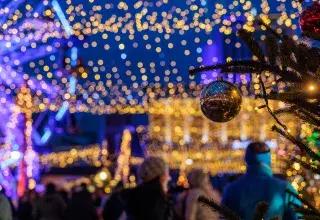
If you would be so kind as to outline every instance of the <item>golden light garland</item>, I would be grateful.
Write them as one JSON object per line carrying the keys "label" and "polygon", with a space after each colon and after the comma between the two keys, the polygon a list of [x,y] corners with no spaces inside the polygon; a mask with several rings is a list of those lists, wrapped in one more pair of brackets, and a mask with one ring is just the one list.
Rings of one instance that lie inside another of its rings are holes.
{"label": "golden light garland", "polygon": [[117,165],[114,177],[114,179],[110,181],[110,186],[116,186],[121,180],[126,188],[129,183],[129,179],[128,179],[130,172],[130,167],[131,147],[131,142],[132,138],[131,133],[127,128],[123,132],[121,145],[120,148],[120,153],[118,156],[116,165]]}
{"label": "golden light garland", "polygon": [[[250,140],[263,141],[272,141],[277,142],[278,147],[286,142],[275,133],[269,130],[275,122],[265,109],[259,109],[258,107],[263,105],[263,101],[248,97],[243,97],[243,106],[239,115],[234,119],[227,123],[215,123],[210,121],[204,117],[200,109],[198,99],[189,98],[181,99],[177,98],[159,99],[161,100],[151,102],[149,109],[150,122],[149,133],[150,137],[169,144],[176,143],[180,146],[185,146],[189,144],[193,148],[199,148],[200,145],[208,143],[212,146],[218,148],[230,148],[232,143]],[[292,117],[281,117],[293,134],[300,134],[301,129],[300,125],[292,122]],[[271,108],[276,109],[286,106],[279,102],[270,102]]]}
{"label": "golden light garland", "polygon": [[93,144],[95,145],[91,145],[84,148],[80,146],[76,146],[72,148],[73,149],[67,151],[63,151],[56,153],[45,154],[40,156],[40,162],[42,166],[55,167],[61,167],[61,168],[65,167],[82,162],[98,167],[102,166],[109,166],[111,162],[106,160],[100,161],[100,159],[102,156],[104,157],[108,155],[108,153],[107,149],[101,149],[100,145],[98,144]]}

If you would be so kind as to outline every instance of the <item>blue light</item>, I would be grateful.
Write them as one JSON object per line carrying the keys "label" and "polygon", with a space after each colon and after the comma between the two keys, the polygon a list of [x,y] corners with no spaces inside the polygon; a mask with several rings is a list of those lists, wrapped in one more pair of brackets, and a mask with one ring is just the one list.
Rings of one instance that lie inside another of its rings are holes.
{"label": "blue light", "polygon": [[198,47],[196,51],[198,52],[196,53],[201,53],[202,52],[202,48]]}
{"label": "blue light", "polygon": [[13,150],[17,151],[18,149],[19,151],[19,147],[20,148],[18,144],[14,144],[13,146]]}
{"label": "blue light", "polygon": [[65,15],[62,10],[57,0],[53,0],[52,3],[53,7],[57,14],[57,15],[61,21],[62,24],[64,28],[67,35],[70,36],[71,36],[73,32],[72,29],[72,28],[66,18]]}
{"label": "blue light", "polygon": [[55,57],[56,59],[55,55],[51,55],[50,58],[51,61],[55,61]]}
{"label": "blue light", "polygon": [[123,60],[127,58],[127,56],[124,52],[122,55],[121,53],[121,57]]}
{"label": "blue light", "polygon": [[0,165],[0,170],[10,166],[15,163],[19,161],[22,157],[22,154],[18,151],[13,151],[12,153],[11,151],[10,158],[7,160],[3,161]]}
{"label": "blue light", "polygon": [[51,136],[52,134],[51,130],[49,129],[47,129],[41,139],[42,144],[43,143],[47,143],[47,142]]}
{"label": "blue light", "polygon": [[69,92],[70,94],[74,94],[76,90],[76,83],[77,81],[75,77],[71,76],[69,82],[69,87],[70,85],[69,90]]}
{"label": "blue light", "polygon": [[99,94],[95,93],[94,92],[93,97],[94,99],[98,99],[99,98]]}
{"label": "blue light", "polygon": [[257,10],[254,6],[251,10],[251,12],[252,16],[256,16],[257,14]]}
{"label": "blue light", "polygon": [[10,166],[18,161],[21,157],[17,158],[11,158],[1,163],[1,164],[0,168],[3,169]]}
{"label": "blue light", "polygon": [[72,47],[71,52],[71,64],[72,66],[76,66],[78,57],[78,49],[76,47]]}
{"label": "blue light", "polygon": [[63,117],[67,111],[68,110],[69,104],[68,102],[64,102],[60,109],[59,110],[55,118],[57,121],[60,121]]}
{"label": "blue light", "polygon": [[207,3],[206,0],[202,0],[201,3],[202,6],[206,6]]}

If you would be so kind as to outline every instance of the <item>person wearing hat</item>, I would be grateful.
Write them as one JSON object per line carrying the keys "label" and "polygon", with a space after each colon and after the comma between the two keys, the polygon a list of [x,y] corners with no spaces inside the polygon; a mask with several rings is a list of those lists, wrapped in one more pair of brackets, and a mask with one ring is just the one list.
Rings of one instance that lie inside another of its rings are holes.
{"label": "person wearing hat", "polygon": [[257,204],[260,202],[266,202],[269,204],[269,208],[264,217],[265,220],[273,217],[278,217],[285,220],[297,219],[298,216],[294,213],[294,206],[300,206],[301,202],[285,192],[288,190],[297,194],[296,190],[288,183],[274,177],[271,168],[271,153],[269,147],[265,144],[261,142],[252,142],[246,149],[245,159],[247,166],[247,170],[246,174],[227,186],[224,191],[222,200],[222,204],[229,208],[239,215],[243,219],[250,220],[254,218],[255,209]]}
{"label": "person wearing hat", "polygon": [[136,188],[124,191],[121,197],[123,201],[124,207],[128,220],[168,220],[172,219],[172,208],[167,196],[168,188],[168,183],[171,179],[168,166],[163,159],[156,157],[147,157],[141,165],[138,171],[138,176],[141,182]]}

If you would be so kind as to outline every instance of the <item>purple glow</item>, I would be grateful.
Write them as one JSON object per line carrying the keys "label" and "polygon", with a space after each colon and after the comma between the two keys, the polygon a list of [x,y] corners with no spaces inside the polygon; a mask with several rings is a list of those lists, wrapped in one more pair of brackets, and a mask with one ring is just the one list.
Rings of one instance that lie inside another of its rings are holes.
{"label": "purple glow", "polygon": [[[202,65],[211,65],[216,63],[223,62],[224,55],[223,52],[223,43],[222,34],[217,30],[215,30],[212,35],[213,36],[212,41],[213,41],[212,45],[208,45],[202,48]],[[201,75],[201,83],[206,84],[212,81],[217,79],[217,72],[203,72]]]}

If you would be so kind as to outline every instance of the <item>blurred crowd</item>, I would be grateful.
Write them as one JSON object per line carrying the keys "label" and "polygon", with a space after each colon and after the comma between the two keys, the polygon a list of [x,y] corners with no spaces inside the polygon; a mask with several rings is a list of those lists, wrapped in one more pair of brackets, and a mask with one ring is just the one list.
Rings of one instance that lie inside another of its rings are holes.
{"label": "blurred crowd", "polygon": [[277,216],[283,219],[298,219],[294,211],[294,207],[301,205],[299,201],[287,195],[284,191],[289,190],[295,192],[291,185],[286,182],[273,177],[271,169],[271,158],[270,149],[263,143],[257,142],[249,145],[246,151],[245,158],[247,165],[247,170],[246,174],[226,186],[222,195],[213,188],[208,174],[200,169],[192,170],[188,176],[189,188],[179,190],[168,187],[170,180],[169,168],[162,158],[154,157],[146,158],[138,170],[138,176],[141,182],[137,187],[130,189],[125,189],[120,185],[114,188],[112,194],[105,194],[103,190],[98,189],[93,193],[89,192],[86,183],[76,187],[70,192],[58,190],[54,184],[47,184],[44,195],[39,195],[33,190],[28,191],[19,201],[17,209],[5,195],[3,190],[0,194],[0,220],[101,220],[188,220],[219,219],[220,215],[197,201],[200,196],[204,196],[232,210],[243,219],[253,219],[255,207],[258,202],[264,201],[269,203],[269,209],[266,214],[266,219]]}

